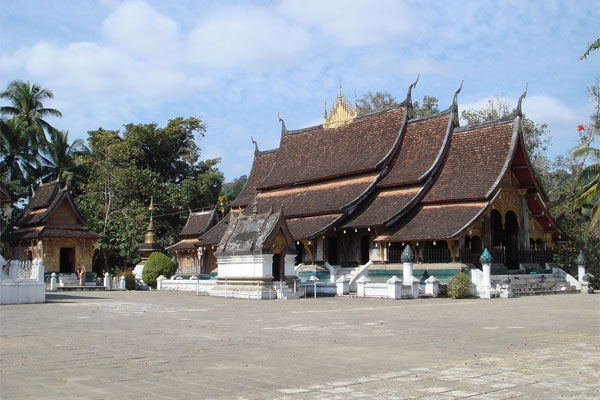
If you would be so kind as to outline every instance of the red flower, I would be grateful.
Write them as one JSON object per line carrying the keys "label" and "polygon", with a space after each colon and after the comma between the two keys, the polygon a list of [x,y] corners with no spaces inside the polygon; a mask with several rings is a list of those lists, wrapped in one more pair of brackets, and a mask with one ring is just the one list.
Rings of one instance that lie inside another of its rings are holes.
{"label": "red flower", "polygon": [[583,125],[578,125],[577,128],[578,131],[581,131],[585,129],[585,126]]}

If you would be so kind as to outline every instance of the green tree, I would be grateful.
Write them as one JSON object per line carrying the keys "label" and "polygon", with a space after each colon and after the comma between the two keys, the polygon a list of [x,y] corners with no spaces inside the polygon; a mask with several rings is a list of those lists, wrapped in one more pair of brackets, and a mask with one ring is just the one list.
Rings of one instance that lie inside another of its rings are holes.
{"label": "green tree", "polygon": [[88,219],[88,224],[101,235],[100,249],[94,264],[96,269],[105,271],[132,267],[139,259],[137,249],[143,239],[149,216],[147,208],[152,196],[155,206],[154,223],[159,242],[165,247],[175,242],[190,210],[215,207],[224,176],[216,167],[220,159],[199,160],[200,150],[195,142],[196,134],[203,137],[205,128],[201,121],[194,118],[175,118],[167,123],[167,127],[160,127],[156,124],[126,124],[123,132],[101,130],[87,132],[90,154],[84,158],[90,179],[83,189],[83,194],[78,200],[81,208]]}
{"label": "green tree", "polygon": [[8,182],[10,181],[17,182],[23,187],[27,186],[26,179],[30,171],[35,167],[38,162],[35,153],[30,145],[30,128],[25,126],[25,122],[17,118],[13,118],[9,120],[0,120],[0,176]]}
{"label": "green tree", "polygon": [[370,91],[357,100],[357,107],[358,115],[364,115],[373,112],[385,110],[399,105],[395,97],[393,97],[390,93],[386,92],[380,92],[372,93]]}
{"label": "green tree", "polygon": [[413,102],[413,114],[414,118],[419,118],[428,116],[436,114],[440,112],[438,104],[438,99],[435,97],[424,95],[422,104],[417,101]]}
{"label": "green tree", "polygon": [[249,178],[245,175],[243,175],[237,178],[230,182],[223,184],[223,194],[227,195],[227,197],[233,200],[237,197],[242,190]]}
{"label": "green tree", "polygon": [[61,117],[62,115],[58,110],[51,108],[44,107],[43,102],[54,97],[53,93],[50,90],[42,88],[36,84],[32,84],[28,81],[16,80],[9,84],[6,90],[0,93],[0,98],[7,99],[11,105],[0,107],[0,112],[4,115],[15,117],[23,121],[27,127],[32,127],[36,129],[27,132],[34,133],[31,138],[31,144],[36,145],[46,142],[45,132],[50,133],[55,129],[43,118],[50,116]]}
{"label": "green tree", "polygon": [[42,146],[39,156],[42,166],[40,174],[43,181],[48,181],[57,179],[71,186],[84,184],[85,172],[83,167],[78,161],[77,157],[89,153],[89,151],[82,140],[78,139],[70,143],[67,131],[54,130],[50,134],[50,140]]}
{"label": "green tree", "polygon": [[595,162],[582,168],[579,178],[581,184],[580,193],[575,199],[575,207],[588,208],[592,226],[600,228],[600,149],[592,147],[588,145],[582,145],[577,147],[572,151],[572,155],[577,158],[582,157],[590,157]]}
{"label": "green tree", "polygon": [[580,60],[586,59],[591,52],[599,49],[600,47],[600,38],[597,39],[591,43],[590,43],[588,48],[586,51],[579,59]]}

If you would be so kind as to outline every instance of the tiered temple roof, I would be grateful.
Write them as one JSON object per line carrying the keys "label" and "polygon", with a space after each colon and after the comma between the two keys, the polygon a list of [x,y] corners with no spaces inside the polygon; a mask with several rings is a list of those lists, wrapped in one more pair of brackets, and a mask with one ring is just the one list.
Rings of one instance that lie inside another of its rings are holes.
{"label": "tiered temple roof", "polygon": [[199,243],[199,237],[213,227],[217,222],[217,213],[214,211],[203,211],[199,212],[190,212],[186,224],[179,235],[182,239],[181,241],[167,248],[166,251],[189,250],[194,250]]}
{"label": "tiered temple roof", "polygon": [[[295,240],[311,239],[337,228],[378,228],[376,241],[399,241],[449,239],[458,236],[488,209],[501,191],[501,180],[512,171],[521,185],[527,189],[527,202],[530,212],[545,229],[557,235],[560,231],[545,209],[546,198],[537,182],[528,159],[521,130],[521,97],[514,113],[506,118],[478,125],[459,127],[457,98],[461,88],[456,91],[452,105],[447,110],[424,118],[412,119],[411,91],[416,82],[409,89],[405,100],[397,107],[357,117],[348,114],[343,122],[331,124],[331,116],[326,117],[327,124],[289,132],[283,123],[279,149],[261,152],[257,149],[248,182],[233,204],[234,208],[245,208],[243,214],[250,213],[248,205],[255,201],[259,212],[264,213],[271,209],[282,209],[288,226]],[[227,223],[222,221],[224,226],[212,228],[200,241],[206,245],[218,243]]]}
{"label": "tiered temple roof", "polygon": [[20,218],[17,221],[18,229],[3,239],[7,241],[12,241],[45,237],[83,238],[96,239],[101,236],[84,228],[86,221],[77,208],[70,193],[68,186],[62,187],[59,181],[54,181],[49,183],[39,185]]}

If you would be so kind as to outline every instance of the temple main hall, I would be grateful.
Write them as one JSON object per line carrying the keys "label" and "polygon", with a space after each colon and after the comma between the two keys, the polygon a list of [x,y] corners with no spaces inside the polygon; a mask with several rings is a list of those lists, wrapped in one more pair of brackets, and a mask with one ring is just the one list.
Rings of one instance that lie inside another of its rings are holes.
{"label": "temple main hall", "polygon": [[[281,214],[293,238],[295,264],[322,265],[336,269],[352,269],[368,263],[377,264],[400,263],[401,251],[409,244],[416,255],[416,268],[426,269],[472,267],[478,265],[483,248],[489,248],[498,267],[517,270],[522,263],[545,265],[564,236],[546,209],[547,198],[534,175],[523,137],[521,104],[526,94],[521,96],[515,110],[506,117],[476,125],[461,126],[459,122],[458,88],[448,109],[422,118],[414,118],[411,92],[416,83],[409,87],[405,99],[397,106],[364,115],[358,115],[356,104],[350,104],[340,90],[334,105],[324,116],[323,124],[289,131],[282,119],[279,148],[261,151],[255,143],[254,160],[247,184],[232,203],[230,214],[198,238],[197,244],[204,252],[222,249],[231,248],[227,241],[234,231],[242,229],[249,240],[253,240],[251,227],[232,227],[232,222],[250,224],[252,215]],[[287,268],[274,265],[272,276],[280,276]],[[291,251],[285,250],[276,259],[283,259]]]}

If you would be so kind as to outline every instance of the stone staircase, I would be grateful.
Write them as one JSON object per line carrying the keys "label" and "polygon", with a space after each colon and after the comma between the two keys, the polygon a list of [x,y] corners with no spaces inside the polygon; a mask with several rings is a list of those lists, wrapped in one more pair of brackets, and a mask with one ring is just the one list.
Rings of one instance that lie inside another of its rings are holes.
{"label": "stone staircase", "polygon": [[569,284],[563,275],[555,274],[519,274],[517,275],[492,275],[492,280],[501,286],[509,278],[510,282],[504,297],[518,297],[540,295],[565,294],[579,293],[576,287]]}
{"label": "stone staircase", "polygon": [[293,289],[288,286],[284,281],[281,285],[279,283],[275,283],[274,286],[277,293],[277,298],[287,300],[298,299],[304,296],[304,291],[299,288],[294,293]]}

